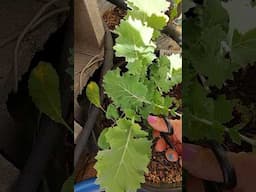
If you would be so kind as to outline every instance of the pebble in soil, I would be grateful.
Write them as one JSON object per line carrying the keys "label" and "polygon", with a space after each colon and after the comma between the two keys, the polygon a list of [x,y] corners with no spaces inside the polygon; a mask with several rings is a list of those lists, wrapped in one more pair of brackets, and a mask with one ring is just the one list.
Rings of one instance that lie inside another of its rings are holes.
{"label": "pebble in soil", "polygon": [[180,162],[171,162],[167,160],[165,156],[165,152],[157,152],[153,151],[152,158],[150,163],[148,167],[149,171],[145,176],[147,183],[156,184],[169,184],[178,183],[182,182],[182,168],[179,163]]}

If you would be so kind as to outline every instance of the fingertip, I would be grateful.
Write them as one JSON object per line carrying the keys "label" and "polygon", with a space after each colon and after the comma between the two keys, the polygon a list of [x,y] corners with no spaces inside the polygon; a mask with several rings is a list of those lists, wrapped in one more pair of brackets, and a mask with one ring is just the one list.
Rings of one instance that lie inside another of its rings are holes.
{"label": "fingertip", "polygon": [[156,116],[149,115],[147,119],[148,123],[151,125],[156,123],[158,119],[158,117]]}
{"label": "fingertip", "polygon": [[157,138],[160,137],[160,132],[156,130],[153,130],[153,138]]}
{"label": "fingertip", "polygon": [[164,139],[163,138],[159,138],[161,139],[158,139],[155,146],[155,150],[158,152],[163,152],[167,147],[167,145]]}
{"label": "fingertip", "polygon": [[178,161],[178,156],[177,152],[170,148],[166,151],[165,155],[168,161],[174,162]]}
{"label": "fingertip", "polygon": [[164,119],[157,116],[153,116],[151,115],[149,116],[148,116],[147,120],[150,126],[154,129],[160,132],[168,132],[168,129],[164,120],[162,120]]}

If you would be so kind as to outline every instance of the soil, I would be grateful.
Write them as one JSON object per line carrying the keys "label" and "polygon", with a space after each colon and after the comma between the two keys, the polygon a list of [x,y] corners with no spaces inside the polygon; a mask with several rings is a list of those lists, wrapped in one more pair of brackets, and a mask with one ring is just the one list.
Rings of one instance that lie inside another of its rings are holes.
{"label": "soil", "polygon": [[181,183],[182,181],[182,168],[178,162],[171,162],[166,159],[165,154],[164,152],[157,152],[153,150],[152,158],[150,163],[148,167],[149,171],[149,173],[145,174],[145,176],[147,183],[154,184],[166,184]]}
{"label": "soil", "polygon": [[104,14],[103,16],[103,20],[105,21],[107,25],[110,30],[114,30],[117,25],[119,24],[121,19],[126,15],[126,11],[123,10],[117,7],[115,7],[115,8],[107,10]]}
{"label": "soil", "polygon": [[[226,85],[220,92],[225,94],[229,99],[236,99],[240,101],[240,102],[246,109],[242,110],[238,108],[233,110],[233,120],[227,125],[231,127],[235,125],[245,121],[246,117],[247,124],[243,127],[241,127],[240,133],[249,137],[256,137],[256,120],[255,116],[256,104],[256,75],[255,77],[256,69],[256,65],[248,65],[248,66],[234,73],[234,77],[233,80],[229,80]],[[226,139],[226,145],[229,150],[235,152],[242,152],[240,151],[248,152],[252,152],[252,146],[246,142],[242,142],[241,145],[234,144],[228,136]]]}
{"label": "soil", "polygon": [[80,156],[82,157],[79,159],[78,165],[75,170],[75,182],[78,182],[83,181],[90,178],[96,177],[97,172],[96,171],[94,168],[96,161],[94,158],[94,156],[97,154],[88,153],[84,153]]}

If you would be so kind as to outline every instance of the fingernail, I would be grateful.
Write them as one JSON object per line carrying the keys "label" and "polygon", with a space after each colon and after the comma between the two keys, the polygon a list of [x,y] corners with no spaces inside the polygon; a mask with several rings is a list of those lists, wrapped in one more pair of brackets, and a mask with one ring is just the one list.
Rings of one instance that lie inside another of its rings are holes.
{"label": "fingernail", "polygon": [[155,116],[150,116],[152,115],[148,116],[147,121],[148,119],[148,123],[153,124],[157,122],[157,117]]}
{"label": "fingernail", "polygon": [[194,145],[190,144],[183,144],[182,151],[183,149],[182,154],[182,159],[185,161],[190,161],[195,159],[198,153],[198,151],[196,147]]}
{"label": "fingernail", "polygon": [[177,152],[171,149],[168,149],[165,154],[168,161],[174,162],[178,161],[178,156]]}

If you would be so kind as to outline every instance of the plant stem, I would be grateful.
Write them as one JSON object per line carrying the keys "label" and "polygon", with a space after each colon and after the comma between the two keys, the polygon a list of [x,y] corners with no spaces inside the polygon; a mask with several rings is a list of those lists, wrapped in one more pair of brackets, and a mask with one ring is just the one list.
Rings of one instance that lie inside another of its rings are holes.
{"label": "plant stem", "polygon": [[72,133],[70,134],[74,134],[74,132],[72,128],[63,120],[63,125]]}
{"label": "plant stem", "polygon": [[100,109],[105,113],[106,113],[105,109],[101,106],[99,106]]}
{"label": "plant stem", "polygon": [[190,114],[192,118],[205,124],[209,125],[213,125],[213,122],[209,120],[195,116],[195,115]]}
{"label": "plant stem", "polygon": [[[256,146],[256,140],[249,138],[241,134],[239,134],[240,138],[246,142],[252,145],[252,146]],[[213,125],[213,122],[206,119],[201,118],[191,114],[191,118],[192,117],[196,120],[208,125]],[[225,131],[228,132],[230,131],[226,128]]]}
{"label": "plant stem", "polygon": [[242,138],[241,139],[255,147],[256,145],[256,140],[252,139],[241,134],[238,135]]}

